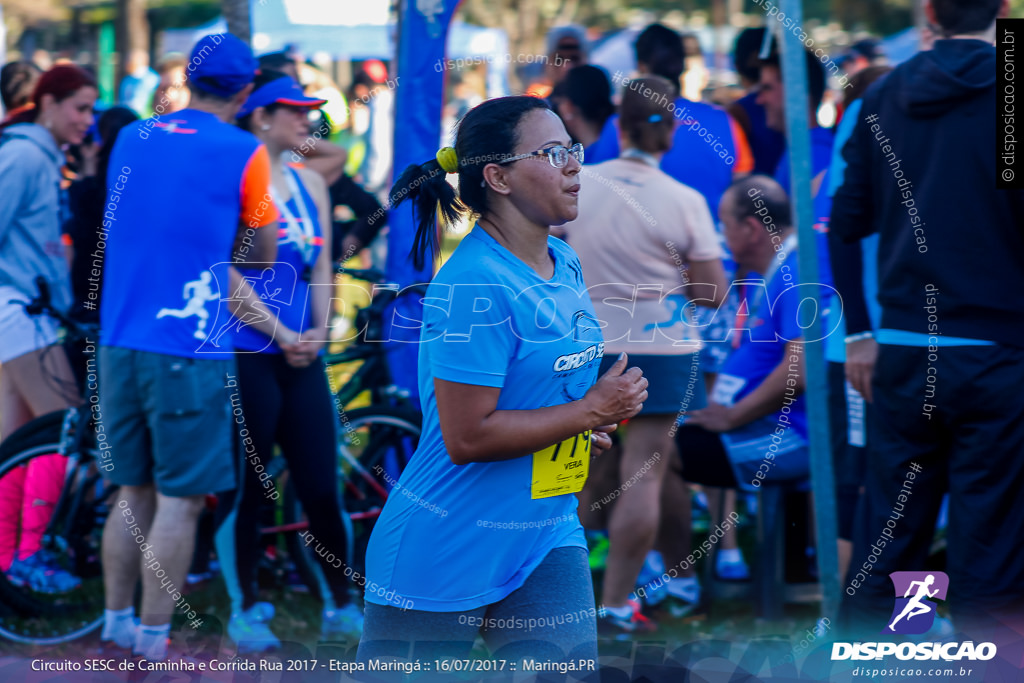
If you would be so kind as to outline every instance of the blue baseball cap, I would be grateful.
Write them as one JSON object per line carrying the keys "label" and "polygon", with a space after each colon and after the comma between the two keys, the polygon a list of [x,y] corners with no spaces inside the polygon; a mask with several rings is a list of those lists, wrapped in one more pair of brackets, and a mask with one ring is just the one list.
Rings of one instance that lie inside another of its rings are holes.
{"label": "blue baseball cap", "polygon": [[268,82],[253,91],[237,113],[237,117],[241,118],[252,113],[257,107],[265,107],[274,103],[297,107],[319,108],[325,104],[327,100],[314,98],[306,96],[300,84],[291,77],[286,75]]}
{"label": "blue baseball cap", "polygon": [[230,33],[205,35],[193,47],[187,69],[189,80],[200,90],[222,97],[231,97],[253,82],[258,66],[257,62],[249,46],[239,38]]}

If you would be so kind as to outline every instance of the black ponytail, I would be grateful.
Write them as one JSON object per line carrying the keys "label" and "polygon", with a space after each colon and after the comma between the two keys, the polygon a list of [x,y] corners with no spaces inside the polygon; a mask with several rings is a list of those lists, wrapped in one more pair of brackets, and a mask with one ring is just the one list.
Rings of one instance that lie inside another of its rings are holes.
{"label": "black ponytail", "polygon": [[445,179],[446,173],[434,159],[422,164],[410,164],[398,178],[392,188],[389,198],[391,208],[396,207],[407,199],[413,199],[413,217],[416,224],[416,231],[411,254],[415,268],[419,270],[423,270],[428,248],[433,256],[439,252],[438,234],[436,226],[439,210],[442,224],[446,229],[458,221],[464,208],[456,196],[455,190]]}
{"label": "black ponytail", "polygon": [[414,218],[417,227],[411,254],[414,265],[418,270],[424,267],[428,247],[435,256],[439,249],[436,225],[439,212],[442,224],[446,229],[457,222],[466,211],[481,215],[487,211],[487,192],[483,177],[483,169],[487,164],[500,162],[512,156],[518,143],[517,127],[525,114],[536,109],[551,109],[544,100],[527,96],[509,96],[488,100],[470,110],[459,122],[454,146],[457,157],[459,180],[459,193],[445,180],[446,174],[436,159],[408,166],[397,179],[390,192],[390,207],[394,208],[407,198],[413,199]]}

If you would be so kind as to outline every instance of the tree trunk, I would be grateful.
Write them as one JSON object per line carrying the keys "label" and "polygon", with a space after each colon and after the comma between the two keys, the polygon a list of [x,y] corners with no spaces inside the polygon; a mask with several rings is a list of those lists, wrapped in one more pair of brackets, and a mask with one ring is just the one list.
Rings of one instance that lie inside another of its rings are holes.
{"label": "tree trunk", "polygon": [[127,67],[133,50],[140,50],[148,54],[149,48],[149,28],[146,13],[146,0],[117,0],[118,15],[116,21],[116,48],[118,55],[117,77],[118,89],[121,81],[127,73]]}
{"label": "tree trunk", "polygon": [[249,0],[221,0],[222,11],[228,27],[228,31],[247,43],[251,42],[251,33],[250,10]]}

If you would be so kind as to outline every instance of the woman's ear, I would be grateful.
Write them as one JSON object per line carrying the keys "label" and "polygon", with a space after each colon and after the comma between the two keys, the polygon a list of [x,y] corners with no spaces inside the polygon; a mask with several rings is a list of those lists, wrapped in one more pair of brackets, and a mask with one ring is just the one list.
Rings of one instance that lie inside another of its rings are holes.
{"label": "woman's ear", "polygon": [[53,94],[47,93],[42,95],[39,104],[39,111],[40,115],[50,112],[57,103]]}
{"label": "woman's ear", "polygon": [[252,133],[259,135],[260,132],[264,132],[270,128],[270,116],[264,107],[258,107],[253,110],[252,119]]}
{"label": "woman's ear", "polygon": [[511,194],[511,189],[508,183],[508,169],[498,164],[492,163],[485,166],[483,170],[484,183],[493,191],[499,194],[506,195]]}

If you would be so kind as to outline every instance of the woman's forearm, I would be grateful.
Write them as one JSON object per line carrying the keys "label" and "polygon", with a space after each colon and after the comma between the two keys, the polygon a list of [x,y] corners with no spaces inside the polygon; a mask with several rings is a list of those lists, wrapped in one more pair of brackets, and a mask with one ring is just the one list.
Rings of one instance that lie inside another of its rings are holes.
{"label": "woman's forearm", "polygon": [[445,443],[450,457],[455,464],[495,462],[524,456],[556,444],[601,425],[595,412],[591,410],[584,399],[560,405],[530,410],[495,410],[474,428],[458,430],[460,436],[449,439],[445,434]]}
{"label": "woman's forearm", "polygon": [[[736,426],[741,426],[759,418],[776,413],[786,404],[786,399],[801,396],[804,390],[804,375],[803,346],[802,342],[788,342],[783,357],[770,374],[749,394],[734,405],[733,409]],[[795,365],[795,372],[790,371]]]}

